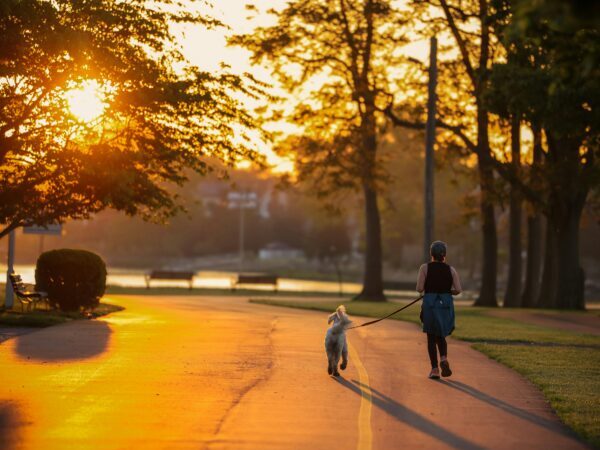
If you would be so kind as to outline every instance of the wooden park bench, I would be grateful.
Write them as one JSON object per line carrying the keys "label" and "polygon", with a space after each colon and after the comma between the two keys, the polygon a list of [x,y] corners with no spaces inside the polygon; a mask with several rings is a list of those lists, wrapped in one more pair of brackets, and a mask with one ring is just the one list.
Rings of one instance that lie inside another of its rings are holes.
{"label": "wooden park bench", "polygon": [[187,280],[189,284],[189,289],[191,290],[193,286],[193,279],[196,273],[188,271],[162,270],[152,270],[150,273],[145,275],[146,286],[149,290],[151,280]]}
{"label": "wooden park bench", "polygon": [[35,291],[22,282],[21,276],[13,273],[8,276],[14,293],[14,294],[20,302],[22,311],[26,308],[29,311],[36,308],[37,304],[45,304],[49,310],[48,293],[41,291]]}
{"label": "wooden park bench", "polygon": [[231,289],[233,292],[240,285],[256,284],[267,285],[274,285],[274,292],[278,291],[278,275],[262,274],[239,274],[235,280],[232,284]]}

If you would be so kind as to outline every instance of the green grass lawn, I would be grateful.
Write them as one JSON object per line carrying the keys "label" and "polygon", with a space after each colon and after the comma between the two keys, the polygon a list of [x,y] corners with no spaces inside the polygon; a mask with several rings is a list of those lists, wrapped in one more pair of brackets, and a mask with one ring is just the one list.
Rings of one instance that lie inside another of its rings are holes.
{"label": "green grass lawn", "polygon": [[[452,337],[473,343],[473,348],[517,371],[541,389],[544,395],[563,422],[574,430],[580,437],[596,447],[600,447],[600,336],[570,332],[487,315],[489,308],[464,307],[456,306],[456,329]],[[350,316],[382,317],[401,307],[400,303],[376,303],[352,301],[344,303]],[[332,312],[341,301],[310,302],[299,300],[289,301],[269,298],[249,300],[256,303]],[[392,318],[420,324],[419,315],[420,307],[417,303]],[[557,311],[544,311],[545,314],[561,314]]]}
{"label": "green grass lawn", "polygon": [[22,312],[18,306],[17,309],[7,310],[0,312],[0,326],[46,327],[74,320],[96,318],[104,315],[123,310],[123,307],[106,303],[100,303],[98,307],[93,310],[89,315],[85,315],[79,312],[62,312],[58,310],[45,310],[39,309],[28,312]]}
{"label": "green grass lawn", "polygon": [[532,382],[539,388],[563,422],[573,429],[580,436],[596,447],[600,447],[600,351],[598,347],[593,349],[573,347],[510,346],[484,343],[477,343],[472,347],[515,370]]}

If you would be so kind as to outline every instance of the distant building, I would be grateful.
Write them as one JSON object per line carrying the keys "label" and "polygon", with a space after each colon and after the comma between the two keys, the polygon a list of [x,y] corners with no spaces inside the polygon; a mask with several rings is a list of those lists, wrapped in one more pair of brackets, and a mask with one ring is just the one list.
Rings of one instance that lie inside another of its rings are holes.
{"label": "distant building", "polygon": [[306,257],[303,250],[293,248],[284,243],[278,242],[272,242],[267,244],[264,248],[260,249],[258,255],[260,260],[294,259],[300,259]]}
{"label": "distant building", "polygon": [[228,186],[224,183],[220,181],[204,181],[197,184],[196,187],[195,199],[200,201],[203,206],[203,213],[205,217],[213,217],[213,208],[221,207],[226,204],[225,196],[228,191]]}

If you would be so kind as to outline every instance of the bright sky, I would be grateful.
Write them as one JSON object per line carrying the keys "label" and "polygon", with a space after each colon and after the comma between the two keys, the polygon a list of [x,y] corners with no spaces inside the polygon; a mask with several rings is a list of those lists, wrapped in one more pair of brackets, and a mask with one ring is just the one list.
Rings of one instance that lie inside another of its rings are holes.
{"label": "bright sky", "polygon": [[[273,8],[277,9],[281,8],[286,4],[286,0],[255,0],[251,1],[239,0],[214,0],[210,14],[230,27],[230,29],[221,28],[208,30],[200,26],[187,26],[177,25],[176,29],[182,32],[181,46],[184,53],[190,62],[205,70],[211,71],[219,69],[219,64],[223,62],[231,66],[231,70],[236,73],[250,72],[260,80],[275,84],[268,69],[250,65],[250,52],[240,47],[228,47],[226,43],[227,37],[232,34],[240,34],[252,32],[256,26],[266,26],[274,23],[275,17],[263,13],[268,9]],[[263,153],[267,156],[267,160],[274,165],[273,171],[280,172],[293,170],[292,163],[279,157],[272,152],[270,148],[264,148]],[[420,41],[406,46],[405,50],[408,55],[423,61],[427,61],[429,52],[427,42]],[[277,124],[277,130],[292,132],[296,130],[292,124]],[[257,14],[253,11],[249,11],[244,7],[248,3],[255,5],[261,14]],[[249,21],[249,15],[254,17]],[[258,105],[248,104],[253,107]]]}
{"label": "bright sky", "polygon": [[[240,47],[228,47],[226,42],[229,35],[248,33],[258,26],[265,26],[274,22],[273,18],[265,14],[258,15],[246,9],[245,5],[250,2],[242,0],[218,0],[213,2],[214,8],[207,10],[210,15],[226,24],[231,29],[225,29],[224,27],[208,30],[201,26],[177,25],[174,29],[183,31],[180,43],[184,54],[190,62],[203,70],[212,71],[218,71],[222,62],[231,66],[231,72],[238,73],[250,72],[260,80],[269,83],[274,84],[269,70],[263,67],[251,66],[250,61],[250,52]],[[293,163],[278,156],[266,145],[260,151],[266,155],[268,163],[273,164],[273,171],[278,172],[293,171]],[[263,11],[270,7],[279,8],[285,4],[284,0],[259,0],[251,2]],[[249,99],[246,106],[252,108],[260,106]],[[257,16],[251,20],[247,20],[250,15]],[[200,11],[207,12],[206,7]],[[290,125],[289,131],[293,131]]]}

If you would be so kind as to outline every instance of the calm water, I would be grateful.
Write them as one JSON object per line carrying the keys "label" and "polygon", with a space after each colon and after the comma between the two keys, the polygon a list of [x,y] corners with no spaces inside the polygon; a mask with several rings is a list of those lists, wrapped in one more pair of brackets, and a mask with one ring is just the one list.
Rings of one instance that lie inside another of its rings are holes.
{"label": "calm water", "polygon": [[[339,292],[338,282],[322,281],[299,280],[284,278],[280,278],[278,282],[279,291],[306,292]],[[146,271],[142,270],[115,268],[108,268],[107,284],[116,286],[137,287],[146,287],[144,275]],[[193,281],[193,288],[220,288],[229,289],[235,274],[230,272],[198,271]],[[15,272],[21,275],[25,283],[34,283],[35,265],[15,265]],[[153,280],[150,286],[157,287],[161,286],[180,287],[188,287],[188,283],[184,281],[171,281]],[[343,289],[344,293],[358,293],[361,287],[359,283],[343,282]],[[251,289],[273,291],[272,285],[251,285]],[[6,265],[0,265],[1,273],[5,274],[7,270]]]}

